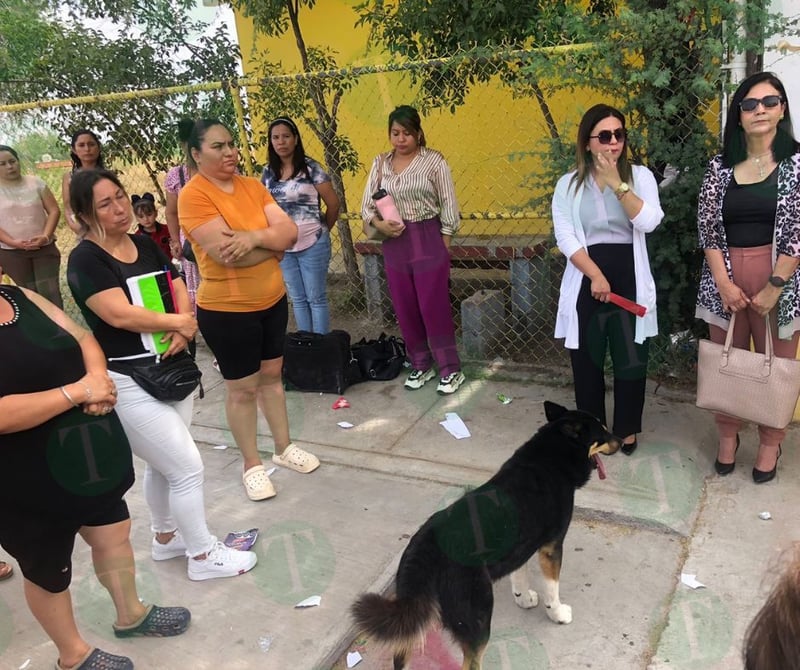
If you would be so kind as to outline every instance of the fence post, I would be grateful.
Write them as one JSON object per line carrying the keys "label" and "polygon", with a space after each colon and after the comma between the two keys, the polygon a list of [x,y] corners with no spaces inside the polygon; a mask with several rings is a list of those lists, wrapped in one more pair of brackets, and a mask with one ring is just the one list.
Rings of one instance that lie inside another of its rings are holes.
{"label": "fence post", "polygon": [[239,139],[240,151],[244,157],[245,172],[249,176],[258,176],[252,174],[252,158],[250,150],[250,144],[246,129],[246,125],[243,107],[240,95],[239,85],[237,81],[230,81],[229,87],[239,130]]}

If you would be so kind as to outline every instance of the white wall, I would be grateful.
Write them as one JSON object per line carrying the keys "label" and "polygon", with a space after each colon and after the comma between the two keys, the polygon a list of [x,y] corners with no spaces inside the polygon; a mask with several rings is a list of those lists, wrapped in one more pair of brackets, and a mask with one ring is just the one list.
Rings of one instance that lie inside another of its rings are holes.
{"label": "white wall", "polygon": [[[793,123],[795,136],[800,138],[800,37],[794,36],[787,38],[776,36],[765,44],[764,65],[764,70],[775,72],[784,84],[790,104],[793,109]],[[772,0],[771,7],[772,12],[781,14],[785,17],[792,19],[800,18],[800,0]],[[785,49],[777,50],[777,45],[782,45]],[[785,48],[787,42],[789,48]],[[797,51],[791,51],[794,47]]]}

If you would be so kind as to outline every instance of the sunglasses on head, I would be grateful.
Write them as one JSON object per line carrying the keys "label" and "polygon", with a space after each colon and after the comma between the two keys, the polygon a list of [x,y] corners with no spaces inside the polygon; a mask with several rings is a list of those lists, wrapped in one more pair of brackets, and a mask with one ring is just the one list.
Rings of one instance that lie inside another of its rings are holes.
{"label": "sunglasses on head", "polygon": [[607,130],[600,131],[597,135],[591,135],[588,137],[598,139],[598,143],[606,145],[611,143],[613,137],[619,142],[626,140],[626,130],[623,128],[618,128],[613,131]]}
{"label": "sunglasses on head", "polygon": [[742,100],[739,104],[741,111],[747,112],[751,112],[756,110],[759,104],[763,105],[764,108],[775,108],[783,102],[782,96],[778,95],[769,95],[762,98],[747,98]]}

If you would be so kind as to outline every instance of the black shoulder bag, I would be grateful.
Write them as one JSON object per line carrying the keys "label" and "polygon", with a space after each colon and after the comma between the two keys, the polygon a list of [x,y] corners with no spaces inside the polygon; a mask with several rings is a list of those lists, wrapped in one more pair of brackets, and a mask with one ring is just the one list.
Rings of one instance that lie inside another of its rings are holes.
{"label": "black shoulder bag", "polygon": [[353,344],[351,349],[353,358],[357,361],[364,380],[385,381],[395,379],[400,373],[404,366],[406,359],[406,347],[403,339],[381,333],[378,339],[368,340],[363,338],[359,341]]}

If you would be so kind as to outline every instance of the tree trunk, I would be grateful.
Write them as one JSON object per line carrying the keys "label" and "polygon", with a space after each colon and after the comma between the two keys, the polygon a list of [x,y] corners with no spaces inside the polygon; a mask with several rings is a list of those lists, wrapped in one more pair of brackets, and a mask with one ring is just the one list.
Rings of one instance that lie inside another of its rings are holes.
{"label": "tree trunk", "polygon": [[[340,218],[337,223],[346,275],[349,283],[360,285],[361,279],[352,237],[349,219]],[[348,212],[349,210],[341,174],[340,160],[336,149],[321,137],[325,158],[332,181],[332,185],[340,200],[340,212]]]}
{"label": "tree trunk", "polygon": [[[337,124],[334,116],[327,111],[321,81],[313,79],[309,81],[310,97],[315,109],[318,121],[317,135],[323,146],[326,164],[332,179],[332,184],[340,199],[340,211],[347,212],[346,196],[341,175],[341,162],[337,148],[330,140],[330,136],[335,133]],[[349,281],[358,286],[361,279],[358,267],[349,221],[340,219],[337,223],[346,275]],[[300,27],[297,13],[293,4],[289,2],[287,6],[292,27],[304,72],[311,72],[306,48]]]}

